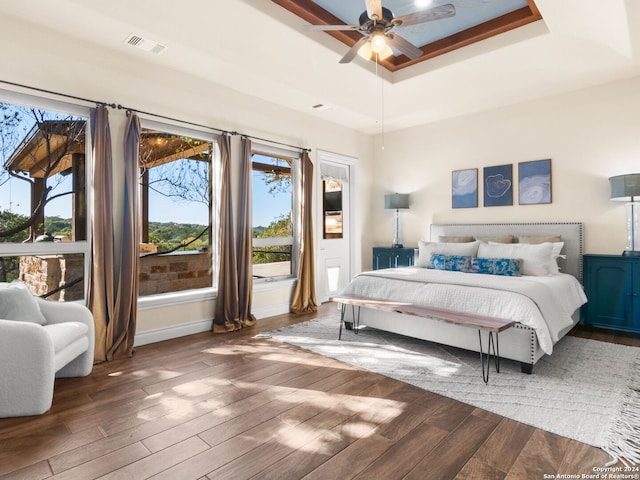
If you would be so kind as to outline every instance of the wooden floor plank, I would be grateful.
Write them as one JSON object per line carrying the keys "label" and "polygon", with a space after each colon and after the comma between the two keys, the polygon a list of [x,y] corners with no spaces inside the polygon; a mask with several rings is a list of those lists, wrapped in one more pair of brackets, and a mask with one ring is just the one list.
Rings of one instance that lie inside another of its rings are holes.
{"label": "wooden floor plank", "polygon": [[136,461],[149,455],[150,453],[139,441],[123,448],[97,458],[93,460],[70,469],[51,477],[52,480],[64,480],[93,479],[128,465]]}
{"label": "wooden floor plank", "polygon": [[385,437],[378,435],[375,432],[370,435],[358,439],[326,460],[302,478],[305,480],[318,480],[335,479],[348,480],[353,478],[379,458],[394,445],[394,442]]}
{"label": "wooden floor plank", "polygon": [[283,424],[279,419],[275,418],[259,425],[237,437],[230,439],[184,461],[179,464],[151,477],[155,480],[171,480],[197,478],[201,476],[216,477],[207,474],[225,465],[235,459],[253,450],[262,444],[267,442],[285,428],[293,428]]}
{"label": "wooden floor plank", "polygon": [[176,427],[196,417],[209,413],[211,409],[198,408],[198,405],[193,405],[192,408],[183,411],[178,415],[165,416],[150,422],[146,422],[140,425],[135,425],[130,428],[120,431],[114,435],[108,436],[81,446],[77,448],[72,448],[51,457],[49,461],[54,472],[63,471],[101,456]]}
{"label": "wooden floor plank", "polygon": [[[309,444],[325,433],[346,420],[349,416],[334,410],[326,410],[318,414],[311,416],[308,421],[292,426],[283,424],[283,429],[266,442],[244,455],[209,473],[208,476],[220,480],[235,480],[239,478],[250,478],[256,475],[263,477],[263,471],[269,468],[276,462],[284,458],[298,450],[307,447],[314,450],[318,446]],[[331,437],[331,441],[338,442],[339,437]]]}
{"label": "wooden floor plank", "polygon": [[408,480],[419,480],[424,479],[424,473],[428,471],[431,476],[440,480],[454,479],[459,472],[472,457],[497,425],[499,420],[495,419],[482,418],[475,415],[468,415],[455,430],[445,437],[437,447],[432,450],[404,477]]}
{"label": "wooden floor plank", "polygon": [[87,444],[104,437],[98,428],[84,430],[75,434],[70,433],[66,428],[59,428],[54,431],[52,430],[30,435],[20,439],[12,438],[8,440],[0,440],[0,475],[13,471],[50,458],[69,449],[80,448]]}
{"label": "wooden floor plank", "polygon": [[359,480],[397,478],[403,478],[411,469],[446,437],[449,433],[433,425],[422,423],[408,433],[375,460],[358,475],[352,478]]}
{"label": "wooden floor plank", "polygon": [[2,480],[44,480],[50,478],[53,474],[47,461],[43,460],[32,464],[26,467],[24,467],[2,476]]}
{"label": "wooden floor plank", "polygon": [[500,471],[506,473],[511,469],[517,458],[529,440],[535,429],[535,428],[516,421],[505,418],[500,422],[495,430],[478,450],[476,456],[479,461]]}
{"label": "wooden floor plank", "polygon": [[571,440],[561,464],[557,469],[558,474],[571,475],[569,474],[589,475],[597,472],[596,467],[601,467],[613,459],[603,451],[573,440]]}
{"label": "wooden floor plank", "polygon": [[[569,439],[541,430],[535,430],[506,477],[507,480],[518,480],[524,478],[542,478],[546,475],[555,475],[564,458],[570,443]],[[577,472],[570,472],[573,474]]]}
{"label": "wooden floor plank", "polygon": [[197,437],[192,437],[156,453],[148,455],[143,458],[103,476],[99,477],[100,480],[120,480],[141,479],[150,477],[176,465],[208,449],[208,445],[203,441]]}

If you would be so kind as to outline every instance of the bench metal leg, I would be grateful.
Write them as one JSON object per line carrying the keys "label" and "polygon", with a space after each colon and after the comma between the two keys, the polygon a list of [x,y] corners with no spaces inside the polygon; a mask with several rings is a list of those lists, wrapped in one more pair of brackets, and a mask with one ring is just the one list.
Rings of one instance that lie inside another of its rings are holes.
{"label": "bench metal leg", "polygon": [[[358,330],[360,318],[360,306],[351,305],[352,309],[353,323],[353,329],[355,334],[358,335]],[[345,323],[344,319],[347,306],[344,302],[341,306],[341,313],[340,324],[339,335],[338,339],[341,340],[342,330],[344,322]]]}
{"label": "bench metal leg", "polygon": [[495,341],[494,338],[493,332],[488,332],[488,338],[487,353],[485,354],[483,350],[481,330],[478,330],[479,340],[480,359],[481,363],[483,379],[485,384],[489,382],[490,361],[493,354],[495,364],[496,372],[500,373],[499,339],[498,332],[495,333]]}

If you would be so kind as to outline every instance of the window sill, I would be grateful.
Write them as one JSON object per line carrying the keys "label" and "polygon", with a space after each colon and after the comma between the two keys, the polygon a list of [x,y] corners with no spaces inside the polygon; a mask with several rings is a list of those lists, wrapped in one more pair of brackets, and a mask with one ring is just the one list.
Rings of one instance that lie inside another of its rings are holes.
{"label": "window sill", "polygon": [[253,291],[255,292],[264,291],[283,288],[295,285],[297,278],[290,276],[285,277],[276,277],[253,280]]}
{"label": "window sill", "polygon": [[199,302],[211,300],[217,298],[217,290],[213,288],[207,288],[205,289],[191,290],[139,297],[138,302],[138,309],[141,310],[151,309],[160,307]]}
{"label": "window sill", "polygon": [[[177,292],[139,297],[138,302],[138,310],[144,310],[168,306],[213,300],[217,298],[217,289],[211,288],[194,290]],[[297,280],[295,277],[285,277],[281,278],[274,278],[255,280],[253,282],[253,291],[257,292],[290,287],[294,286]]]}

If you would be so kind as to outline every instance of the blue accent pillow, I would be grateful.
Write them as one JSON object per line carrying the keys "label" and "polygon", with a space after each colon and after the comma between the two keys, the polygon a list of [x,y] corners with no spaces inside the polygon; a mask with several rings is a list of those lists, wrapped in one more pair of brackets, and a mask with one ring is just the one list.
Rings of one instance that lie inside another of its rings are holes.
{"label": "blue accent pillow", "polygon": [[428,268],[440,270],[446,270],[468,272],[471,267],[471,256],[450,255],[440,254],[432,254],[429,263]]}
{"label": "blue accent pillow", "polygon": [[471,259],[470,272],[473,273],[489,274],[494,275],[517,276],[521,275],[522,259],[500,258],[487,258],[475,257]]}

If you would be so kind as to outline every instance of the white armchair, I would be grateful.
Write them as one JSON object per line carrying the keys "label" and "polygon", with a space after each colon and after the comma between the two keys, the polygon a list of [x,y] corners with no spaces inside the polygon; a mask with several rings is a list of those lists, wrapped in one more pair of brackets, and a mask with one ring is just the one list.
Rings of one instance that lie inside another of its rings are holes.
{"label": "white armchair", "polygon": [[[80,304],[48,301],[22,293],[11,309],[11,304],[16,298],[5,296],[8,290],[25,290],[20,288],[7,288],[7,284],[0,284],[0,334],[0,417],[10,417],[42,414],[49,410],[52,404],[54,381],[55,377],[75,377],[86,376],[91,372],[93,364],[95,335],[93,318],[89,309]],[[3,314],[12,319],[2,319]]]}

